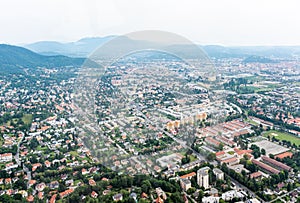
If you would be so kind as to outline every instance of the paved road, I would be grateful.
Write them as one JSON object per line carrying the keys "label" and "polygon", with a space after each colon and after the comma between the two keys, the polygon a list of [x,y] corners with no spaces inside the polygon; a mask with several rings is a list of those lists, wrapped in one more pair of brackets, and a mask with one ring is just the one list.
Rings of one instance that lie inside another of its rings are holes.
{"label": "paved road", "polygon": [[[202,155],[197,152],[189,146],[187,146],[185,142],[177,138],[166,130],[162,128],[159,128],[160,131],[162,131],[168,136],[176,142],[186,149],[190,150],[196,155],[199,160],[206,160],[206,158]],[[152,125],[157,126],[155,122],[153,121],[152,121],[141,112],[137,110],[138,114],[139,115],[143,117],[146,121]]]}
{"label": "paved road", "polygon": [[193,203],[197,203],[194,199],[194,198],[190,196],[190,195],[185,192],[184,193],[185,195],[191,199]]}
{"label": "paved road", "polygon": [[265,203],[265,201],[259,197],[257,196],[256,195],[254,192],[245,186],[241,184],[237,181],[231,177],[229,176],[227,176],[231,179],[231,183],[232,181],[237,187],[238,188],[243,189],[241,190],[247,191],[252,198],[255,197],[261,201],[263,203]]}
{"label": "paved road", "polygon": [[[20,140],[17,145],[17,152],[15,156],[15,159],[18,165],[21,166],[20,155],[20,146],[25,136],[25,133]],[[28,182],[30,181],[32,177],[31,178],[31,173],[29,169],[23,164],[23,169],[25,173],[26,173],[28,178]],[[28,186],[27,184],[27,188],[29,188]]]}
{"label": "paved road", "polygon": [[21,163],[19,158],[20,148],[21,143],[23,140],[25,135],[24,134],[18,143],[17,146],[17,152],[15,156],[15,159],[18,165],[21,166]]}
{"label": "paved road", "polygon": [[296,189],[292,190],[289,192],[277,197],[277,198],[269,202],[270,203],[277,201],[275,200],[280,200],[284,202],[286,202],[286,201],[282,199],[284,197],[291,194],[292,192],[297,191],[297,187]]}

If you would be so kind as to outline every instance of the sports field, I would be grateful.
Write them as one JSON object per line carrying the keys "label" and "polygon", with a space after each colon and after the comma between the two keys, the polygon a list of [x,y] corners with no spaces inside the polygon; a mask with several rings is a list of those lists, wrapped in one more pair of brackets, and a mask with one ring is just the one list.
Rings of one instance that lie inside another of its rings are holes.
{"label": "sports field", "polygon": [[274,130],[271,130],[266,132],[262,135],[266,137],[269,135],[271,136],[269,137],[271,137],[275,136],[274,137],[279,140],[284,140],[292,142],[290,143],[295,143],[298,147],[300,144],[300,138],[294,135],[284,132],[282,132]]}

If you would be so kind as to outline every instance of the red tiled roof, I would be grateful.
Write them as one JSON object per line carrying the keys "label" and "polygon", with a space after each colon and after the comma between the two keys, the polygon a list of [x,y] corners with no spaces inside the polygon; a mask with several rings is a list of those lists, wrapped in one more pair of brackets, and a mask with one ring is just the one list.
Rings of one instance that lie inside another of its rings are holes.
{"label": "red tiled roof", "polygon": [[237,148],[234,148],[234,150],[238,155],[249,154],[247,153],[252,153],[253,150],[241,150]]}
{"label": "red tiled roof", "polygon": [[234,157],[230,158],[220,161],[223,163],[229,163],[238,161],[238,159]]}
{"label": "red tiled roof", "polygon": [[65,190],[65,191],[60,193],[61,198],[63,198],[67,196],[73,192],[75,190],[73,189],[67,189],[69,190]]}
{"label": "red tiled roof", "polygon": [[291,167],[287,166],[287,165],[273,159],[266,156],[262,156],[262,158],[261,156],[262,160],[267,162],[273,165],[278,167],[278,168],[288,171],[292,170],[291,169]]}
{"label": "red tiled roof", "polygon": [[262,174],[262,173],[258,171],[259,172],[255,172],[250,174],[250,178],[257,178],[263,175]]}
{"label": "red tiled roof", "polygon": [[252,163],[259,166],[260,167],[266,170],[271,173],[275,174],[279,174],[281,172],[276,169],[268,165],[254,159],[253,161],[252,159]]}
{"label": "red tiled roof", "polygon": [[141,195],[142,198],[148,198],[148,195],[147,194],[143,192]]}
{"label": "red tiled roof", "polygon": [[97,197],[99,195],[94,191],[92,191],[91,196],[93,197]]}
{"label": "red tiled roof", "polygon": [[40,199],[44,199],[43,198],[44,193],[43,192],[39,192],[38,194],[38,198]]}
{"label": "red tiled roof", "polygon": [[34,201],[34,197],[31,195],[27,197],[27,201],[29,202],[33,202]]}
{"label": "red tiled roof", "polygon": [[158,197],[155,202],[158,203],[163,203],[164,202],[162,198],[160,197]]}
{"label": "red tiled roof", "polygon": [[220,156],[225,154],[225,152],[223,151],[218,151],[220,152],[216,152],[216,156]]}
{"label": "red tiled roof", "polygon": [[196,175],[196,173],[195,172],[191,172],[191,173],[181,176],[180,177],[180,178],[185,179],[191,178],[192,177]]}
{"label": "red tiled roof", "polygon": [[204,138],[206,139],[204,140],[210,144],[214,145],[215,146],[219,146],[220,144],[220,142],[210,137],[206,137],[208,138]]}
{"label": "red tiled roof", "polygon": [[51,198],[49,202],[50,203],[55,203],[56,202],[56,198],[57,194],[54,194]]}
{"label": "red tiled roof", "polygon": [[279,154],[274,157],[276,159],[277,158],[282,159],[287,157],[291,158],[293,155],[293,153],[291,152],[285,152],[280,154]]}

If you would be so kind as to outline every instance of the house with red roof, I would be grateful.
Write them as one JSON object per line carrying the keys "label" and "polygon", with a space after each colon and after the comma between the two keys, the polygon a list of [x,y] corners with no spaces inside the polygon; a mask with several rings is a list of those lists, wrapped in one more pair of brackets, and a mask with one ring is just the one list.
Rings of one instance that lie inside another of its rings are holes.
{"label": "house with red roof", "polygon": [[11,178],[6,178],[5,180],[5,184],[11,184],[12,183]]}
{"label": "house with red roof", "polygon": [[97,193],[94,191],[92,191],[91,196],[93,198],[97,198],[98,197],[98,193]]}
{"label": "house with red roof", "polygon": [[43,199],[44,195],[44,193],[43,192],[39,192],[38,194],[38,198],[41,199]]}
{"label": "house with red roof", "polygon": [[225,153],[224,151],[218,151],[220,152],[216,152],[216,157],[219,158],[217,157],[222,157],[226,154]]}
{"label": "house with red roof", "polygon": [[196,176],[196,173],[195,172],[191,172],[191,173],[183,175],[184,176],[180,176],[181,179],[187,179],[191,180],[192,178],[192,177]]}
{"label": "house with red roof", "polygon": [[89,179],[89,185],[91,186],[95,186],[96,184],[96,183],[93,179]]}
{"label": "house with red roof", "polygon": [[35,196],[31,195],[27,197],[27,201],[29,202],[33,202],[34,201],[34,197]]}
{"label": "house with red roof", "polygon": [[250,179],[256,179],[257,180],[262,178],[262,173],[258,171],[258,172],[251,173],[250,176],[249,174]]}
{"label": "house with red roof", "polygon": [[47,159],[45,162],[45,166],[48,167],[52,166],[51,165],[51,161],[50,163]]}
{"label": "house with red roof", "polygon": [[42,167],[42,164],[40,163],[34,163],[36,164],[32,164],[32,172],[34,172],[38,167]]}
{"label": "house with red roof", "polygon": [[29,188],[30,187],[33,186],[36,182],[36,180],[31,179],[28,183]]}
{"label": "house with red roof", "polygon": [[13,159],[12,154],[13,153],[3,153],[5,154],[0,154],[0,162],[7,162],[12,161],[12,157]]}
{"label": "house with red roof", "polygon": [[239,163],[239,159],[235,158],[237,157],[232,157],[230,158],[221,160],[220,163],[223,164],[224,163],[228,165],[235,165]]}
{"label": "house with red roof", "polygon": [[74,189],[70,188],[72,189],[68,189],[60,193],[59,194],[61,198],[63,198],[69,195],[74,192]]}
{"label": "house with red roof", "polygon": [[85,175],[89,173],[89,171],[84,168],[83,168],[81,172],[82,172],[82,175]]}
{"label": "house with red roof", "polygon": [[279,158],[277,159],[283,159],[287,157],[290,158],[292,158],[293,154],[292,152],[284,152],[280,154],[278,154],[275,156],[274,157],[275,159]]}
{"label": "house with red roof", "polygon": [[50,200],[49,203],[55,203],[56,201],[57,194],[55,194],[53,195],[52,196]]}

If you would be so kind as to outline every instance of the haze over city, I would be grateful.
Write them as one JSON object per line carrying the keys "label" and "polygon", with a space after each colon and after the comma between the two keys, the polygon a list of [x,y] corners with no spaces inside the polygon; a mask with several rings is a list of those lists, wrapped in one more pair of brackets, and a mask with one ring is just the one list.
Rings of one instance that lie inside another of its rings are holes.
{"label": "haze over city", "polygon": [[106,1],[89,0],[63,1],[58,0],[48,1],[31,0],[25,1],[17,0],[1,1],[0,14],[0,21],[1,31],[0,35],[1,43],[18,44],[30,43],[38,41],[53,41],[66,42],[75,41],[85,37],[101,37],[109,35],[120,35],[139,30],[162,30],[176,33],[182,35],[199,44],[213,44],[230,46],[235,45],[300,45],[300,28],[298,20],[300,16],[298,9],[300,5],[299,1],[295,0],[281,1],[261,0],[228,0],[224,1],[214,0],[210,1],[200,0],[175,1],[169,0],[161,1],[157,0],[151,1],[144,1],[134,0],[124,1],[120,0]]}
{"label": "haze over city", "polygon": [[295,0],[147,0],[73,0],[0,0],[0,202],[7,203],[35,202],[58,203],[263,203],[300,203],[300,11],[300,3]]}

